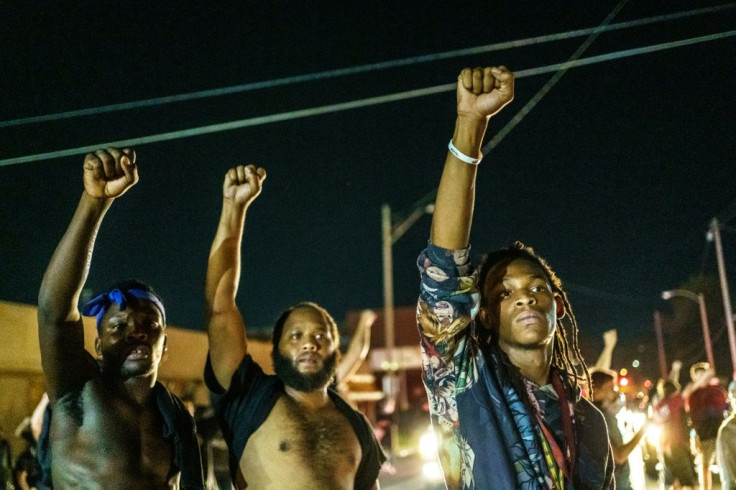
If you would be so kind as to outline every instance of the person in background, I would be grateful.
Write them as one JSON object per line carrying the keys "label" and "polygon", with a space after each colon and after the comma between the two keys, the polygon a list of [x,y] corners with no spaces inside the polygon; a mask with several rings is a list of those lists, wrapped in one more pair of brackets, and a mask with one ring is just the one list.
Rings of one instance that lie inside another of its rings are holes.
{"label": "person in background", "polygon": [[721,486],[723,490],[736,490],[736,380],[729,382],[728,393],[731,413],[724,421],[719,429],[716,440],[716,447],[717,459],[720,469],[720,474]]}
{"label": "person in background", "polygon": [[715,376],[708,362],[699,362],[691,366],[690,371],[691,382],[697,384],[696,388],[692,390],[686,400],[686,406],[695,434],[695,448],[696,458],[699,462],[699,479],[702,490],[711,490],[712,484],[711,465],[715,463],[715,446],[716,438],[719,428],[723,422],[727,407],[727,392],[720,384],[719,379]]}
{"label": "person in background", "polygon": [[647,425],[646,421],[628,442],[624,442],[623,436],[619,428],[616,416],[623,406],[618,392],[616,372],[608,369],[599,369],[591,372],[591,379],[594,397],[594,404],[603,414],[607,425],[609,438],[616,467],[614,472],[617,490],[633,490],[630,475],[631,471],[628,459],[630,454],[634,451],[644,435]]}

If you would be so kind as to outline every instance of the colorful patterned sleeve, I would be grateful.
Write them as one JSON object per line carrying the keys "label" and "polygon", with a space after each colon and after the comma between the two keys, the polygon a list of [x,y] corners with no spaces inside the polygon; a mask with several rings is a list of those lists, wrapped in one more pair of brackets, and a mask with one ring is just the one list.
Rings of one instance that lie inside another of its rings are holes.
{"label": "colorful patterned sleeve", "polygon": [[478,311],[479,297],[477,286],[477,275],[469,259],[469,248],[461,250],[447,250],[430,243],[417,259],[421,278],[421,289],[417,309],[417,320],[422,340],[422,349],[425,356],[425,370],[430,372],[449,367],[465,347],[465,339],[469,332],[469,327]]}

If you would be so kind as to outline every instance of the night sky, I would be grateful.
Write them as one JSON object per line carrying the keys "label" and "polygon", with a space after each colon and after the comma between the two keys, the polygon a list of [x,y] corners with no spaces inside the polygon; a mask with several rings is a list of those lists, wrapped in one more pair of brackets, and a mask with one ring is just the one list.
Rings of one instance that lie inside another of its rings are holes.
{"label": "night sky", "polygon": [[[671,315],[673,306],[659,299],[660,293],[716,271],[714,247],[704,239],[711,217],[724,216],[723,244],[729,278],[736,279],[735,183],[736,37],[726,38],[571,68],[481,163],[472,242],[475,255],[518,239],[538,249],[566,283],[586,344],[599,347],[602,331],[617,327],[622,343],[643,345],[642,356],[655,365],[652,313],[656,307]],[[348,310],[382,306],[380,205],[387,203],[399,214],[436,188],[454,123],[455,93],[447,90],[433,95],[164,142],[136,145],[141,182],[115,203],[102,224],[87,286],[95,293],[121,278],[136,277],[151,283],[166,299],[169,324],[202,330],[202,290],[209,247],[219,218],[223,175],[234,164],[257,163],[269,171],[262,195],[251,208],[246,226],[243,273],[238,301],[250,326],[268,326],[287,305],[306,298],[323,304],[341,322]],[[597,27],[615,7],[617,2],[528,2],[124,2],[112,7],[107,2],[5,2],[0,5],[1,121],[206,90],[434,54]],[[82,147],[453,83],[462,67],[503,64],[518,72],[566,61],[587,38],[581,36],[523,46],[202,99],[47,122],[0,127],[0,159]],[[82,155],[0,166],[0,299],[34,304],[44,269],[76,206],[82,190]],[[612,24],[696,9],[728,6],[715,12],[603,32],[585,52],[583,58],[730,31],[736,26],[736,8],[724,2],[628,1]],[[419,282],[414,260],[428,238],[430,216],[423,217],[394,245],[395,305],[414,305]],[[509,122],[552,76],[548,73],[518,78],[515,101],[490,121],[487,140]],[[711,314],[723,316],[719,302]]]}

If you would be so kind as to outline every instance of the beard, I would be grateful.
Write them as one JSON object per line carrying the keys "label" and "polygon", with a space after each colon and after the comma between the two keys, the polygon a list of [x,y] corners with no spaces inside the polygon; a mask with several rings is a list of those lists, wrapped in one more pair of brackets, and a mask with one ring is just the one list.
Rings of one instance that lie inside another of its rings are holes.
{"label": "beard", "polygon": [[311,392],[323,388],[328,385],[335,374],[336,370],[337,351],[333,352],[328,358],[324,359],[322,369],[312,374],[303,374],[295,367],[295,363],[279,352],[278,348],[274,348],[272,352],[272,359],[275,373],[285,385],[302,392]]}

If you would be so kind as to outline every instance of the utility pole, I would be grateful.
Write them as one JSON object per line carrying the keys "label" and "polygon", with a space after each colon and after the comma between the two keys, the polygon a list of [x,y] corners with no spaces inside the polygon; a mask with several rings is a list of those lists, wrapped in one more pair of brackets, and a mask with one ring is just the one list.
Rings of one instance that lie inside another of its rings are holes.
{"label": "utility pole", "polygon": [[[384,377],[383,390],[389,403],[394,405],[393,421],[391,425],[391,450],[397,449],[398,439],[398,417],[396,399],[400,380],[398,374],[400,367],[396,358],[395,339],[395,312],[394,303],[392,246],[397,241],[418,221],[424,214],[432,214],[434,207],[434,193],[430,193],[413,205],[409,213],[402,218],[394,219],[389,204],[383,204],[381,208],[381,218],[383,270],[384,310],[384,342],[387,358]],[[407,405],[405,397],[400,405]]]}
{"label": "utility pole", "polygon": [[710,229],[707,235],[707,240],[715,242],[716,253],[725,315],[732,365],[732,379],[736,380],[736,335],[734,332],[734,321],[728,285],[726,275],[720,231],[720,224],[716,218],[712,218]]}
{"label": "utility pole", "polygon": [[665,354],[663,335],[661,319],[661,315],[659,311],[655,310],[654,315],[654,327],[656,336],[660,371],[660,377],[663,379],[667,379],[668,372]]}

